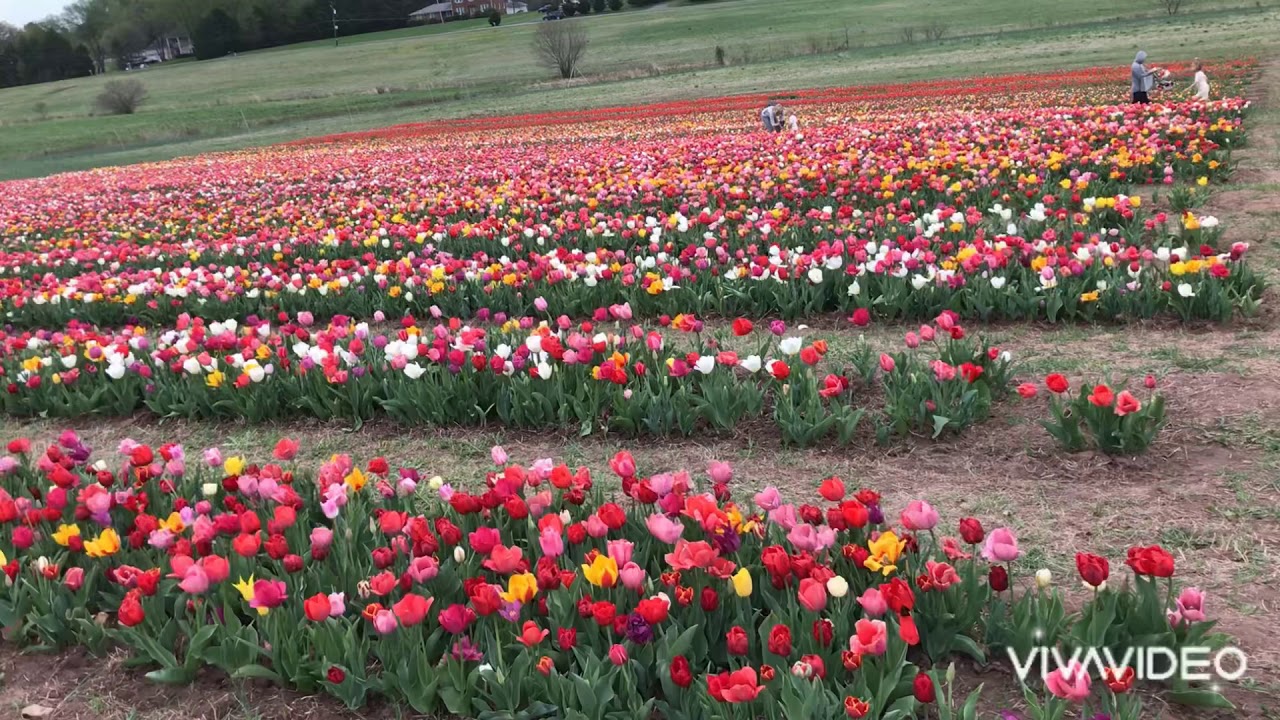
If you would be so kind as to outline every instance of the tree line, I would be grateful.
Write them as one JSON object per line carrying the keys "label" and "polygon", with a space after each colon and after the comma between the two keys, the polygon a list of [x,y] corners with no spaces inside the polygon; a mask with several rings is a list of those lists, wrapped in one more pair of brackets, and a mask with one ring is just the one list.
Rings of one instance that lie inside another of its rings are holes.
{"label": "tree line", "polygon": [[[226,54],[332,37],[341,36],[400,28],[409,24],[409,14],[432,0],[75,0],[62,14],[19,28],[0,21],[0,87],[45,82],[106,72],[110,68],[125,68],[131,59],[165,37],[190,37],[197,59],[219,58]],[[620,9],[622,0],[579,0],[563,2],[564,10],[586,13]],[[559,0],[528,0],[530,10],[563,5]],[[633,6],[645,6],[659,0],[627,0]]]}

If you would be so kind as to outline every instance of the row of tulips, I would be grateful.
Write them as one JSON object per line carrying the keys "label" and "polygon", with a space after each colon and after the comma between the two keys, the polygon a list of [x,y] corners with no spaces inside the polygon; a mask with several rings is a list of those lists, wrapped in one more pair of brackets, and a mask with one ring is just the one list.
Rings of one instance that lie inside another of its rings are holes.
{"label": "row of tulips", "polygon": [[[933,98],[946,109],[958,108],[974,113],[1014,107],[1053,104],[1068,106],[1113,104],[1125,100],[1116,88],[1128,79],[1120,68],[1104,66],[1029,75],[1008,75],[987,77],[977,84],[970,77],[898,84],[788,90],[784,98],[787,106],[802,107],[805,114],[812,108],[834,103],[860,108],[873,107],[878,110],[909,111],[919,109],[921,99]],[[414,123],[295,141],[291,144],[302,145],[465,133],[483,130],[488,132],[563,124],[579,125],[575,130],[588,132],[599,125],[641,119],[651,123],[678,116],[686,119],[683,130],[704,128],[697,120],[710,114],[732,112],[741,123],[743,111],[758,109],[779,95],[745,95],[723,97],[575,111]],[[1253,58],[1216,62],[1207,68],[1228,97],[1257,66]],[[1170,63],[1163,66],[1176,74],[1184,75],[1194,71],[1188,63]]]}
{"label": "row of tulips", "polygon": [[7,313],[11,326],[57,329],[77,320],[97,325],[168,324],[184,313],[238,318],[309,312],[320,319],[340,315],[371,319],[374,315],[523,316],[549,312],[579,318],[607,316],[610,306],[628,305],[639,318],[691,311],[708,317],[779,316],[791,320],[823,313],[849,313],[860,307],[885,320],[923,320],[947,309],[974,320],[1041,320],[1051,322],[1093,322],[1165,316],[1222,321],[1256,312],[1266,284],[1245,260],[1248,246],[1241,242],[1220,253],[1210,248],[1161,248],[1157,253],[1110,243],[1084,243],[1071,252],[1061,245],[1047,254],[1006,238],[991,244],[959,246],[955,255],[941,260],[931,249],[904,250],[889,242],[851,252],[839,242],[806,255],[774,250],[765,255],[736,259],[726,255],[675,259],[663,253],[633,260],[604,253],[578,254],[578,259],[545,258],[517,276],[496,270],[479,273],[459,267],[450,276],[441,266],[351,262],[327,265],[325,270],[283,278],[270,273],[256,277],[245,269],[203,267],[192,271],[149,272],[129,287],[92,284],[101,293],[68,287],[68,294],[15,302]]}
{"label": "row of tulips", "polygon": [[[705,478],[685,472],[647,471],[626,451],[612,458],[607,483],[547,458],[519,466],[497,446],[483,483],[462,487],[377,457],[362,465],[341,454],[315,467],[297,461],[298,443],[283,438],[262,464],[210,448],[193,457],[175,443],[154,448],[125,439],[116,456],[99,458],[70,430],[41,453],[19,438],[0,461],[0,549],[5,581],[0,594],[0,622],[9,641],[52,647],[81,646],[94,653],[123,646],[160,682],[188,683],[204,668],[335,696],[354,708],[379,695],[422,712],[489,718],[909,718],[942,711],[971,719],[980,694],[956,700],[945,665],[959,654],[980,663],[1042,645],[1070,650],[1218,645],[1203,592],[1175,586],[1174,558],[1158,546],[1131,548],[1124,579],[1113,576],[1106,557],[1081,552],[1075,560],[1087,594],[1079,610],[1068,612],[1048,570],[1021,575],[1024,553],[1013,530],[968,517],[949,526],[925,500],[912,500],[896,514],[878,493],[829,477],[794,502],[771,486],[751,495],[725,463],[712,463]],[[1073,661],[1027,683],[1027,696],[1052,718],[1094,707],[1126,720],[1140,716],[1133,668],[1112,667],[1096,680]],[[1184,703],[1230,707],[1216,692],[1175,683],[1168,697]]]}
{"label": "row of tulips", "polygon": [[[769,332],[758,332],[751,321],[739,318],[722,337],[714,337],[694,315],[677,315],[661,332],[638,325],[546,324],[500,331],[451,323],[421,327],[406,321],[400,329],[381,330],[350,322],[313,330],[297,323],[240,325],[234,321],[210,324],[184,317],[176,329],[152,335],[134,327],[117,334],[80,328],[64,333],[29,333],[4,337],[0,376],[6,383],[0,402],[9,415],[76,417],[97,414],[129,414],[143,407],[161,417],[244,419],[253,422],[300,416],[363,422],[383,414],[403,424],[450,426],[498,423],[513,427],[574,429],[585,435],[600,431],[660,435],[734,431],[745,422],[767,420],[776,425],[787,443],[810,445],[831,438],[847,444],[855,438],[862,418],[870,409],[876,439],[957,432],[988,417],[992,402],[1007,392],[1012,356],[965,331],[950,312],[908,335],[900,352],[875,356],[864,342],[850,352],[830,352],[827,342],[789,335],[784,322],[773,321]],[[853,315],[854,322],[866,324],[866,311]]]}

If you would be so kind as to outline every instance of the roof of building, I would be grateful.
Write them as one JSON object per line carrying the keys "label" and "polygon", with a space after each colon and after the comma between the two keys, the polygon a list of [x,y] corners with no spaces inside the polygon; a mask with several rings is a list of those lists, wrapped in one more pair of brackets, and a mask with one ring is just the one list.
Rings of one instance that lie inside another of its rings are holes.
{"label": "roof of building", "polygon": [[410,14],[410,16],[427,15],[449,12],[452,10],[452,5],[448,2],[437,2],[422,8]]}

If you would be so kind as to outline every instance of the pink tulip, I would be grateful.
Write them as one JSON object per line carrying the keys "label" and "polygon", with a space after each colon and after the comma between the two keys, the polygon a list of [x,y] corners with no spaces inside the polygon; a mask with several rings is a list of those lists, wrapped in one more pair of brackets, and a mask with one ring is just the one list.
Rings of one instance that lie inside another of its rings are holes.
{"label": "pink tulip", "polygon": [[439,568],[439,563],[435,557],[428,555],[415,557],[410,561],[407,573],[413,582],[421,584],[428,582],[437,576]]}
{"label": "pink tulip", "polygon": [[774,487],[770,486],[760,492],[756,493],[753,499],[756,505],[762,510],[767,512],[778,508],[782,503],[780,492]]}
{"label": "pink tulip", "polygon": [[730,482],[732,478],[732,469],[729,464],[717,461],[712,461],[709,466],[708,474],[713,483],[724,484]]}
{"label": "pink tulip", "polygon": [[601,538],[608,534],[609,530],[607,525],[601,520],[597,514],[592,514],[584,523],[585,528],[589,536],[593,538]]}
{"label": "pink tulip", "polygon": [[906,529],[914,531],[925,531],[930,530],[936,526],[939,520],[939,514],[931,505],[924,501],[916,500],[910,502],[900,516],[900,520]]}
{"label": "pink tulip", "polygon": [[373,619],[373,624],[376,631],[380,634],[384,635],[392,633],[397,629],[398,625],[396,618],[391,610],[381,609],[376,612]]}
{"label": "pink tulip", "polygon": [[878,617],[882,616],[887,612],[888,608],[887,602],[879,590],[875,588],[869,588],[856,600],[863,609],[866,614],[872,617]]}
{"label": "pink tulip", "polygon": [[504,449],[500,446],[493,446],[491,449],[491,458],[494,464],[500,467],[506,465],[508,460],[508,456]]}
{"label": "pink tulip", "polygon": [[1007,528],[998,528],[993,530],[988,534],[981,555],[989,562],[996,562],[1005,563],[1014,561],[1020,554],[1016,538],[1011,530]]}
{"label": "pink tulip", "polygon": [[628,562],[619,571],[619,578],[623,586],[632,591],[638,591],[642,589],[645,581],[645,571],[640,566],[633,562]]}
{"label": "pink tulip", "polygon": [[634,546],[632,542],[627,540],[618,539],[608,541],[606,546],[608,556],[615,561],[618,566],[623,566],[631,561]]}
{"label": "pink tulip", "polygon": [[813,578],[806,578],[800,581],[797,595],[800,605],[810,612],[821,612],[827,606],[827,596],[825,584]]}
{"label": "pink tulip", "polygon": [[79,567],[74,567],[67,570],[64,577],[64,584],[70,591],[75,592],[79,590],[83,583],[85,572],[83,568]]}
{"label": "pink tulip", "polygon": [[203,567],[199,565],[194,564],[187,568],[182,579],[179,584],[180,589],[189,594],[200,594],[206,592],[209,587],[209,578]]}
{"label": "pink tulip", "polygon": [[651,514],[646,520],[646,525],[650,533],[661,542],[668,544],[674,544],[681,536],[685,528],[679,521],[674,521],[662,514]]}
{"label": "pink tulip", "polygon": [[881,655],[886,651],[888,642],[887,627],[884,621],[864,619],[858,620],[855,624],[855,634],[850,637],[850,650],[859,655],[868,655],[877,656]]}
{"label": "pink tulip", "polygon": [[1207,619],[1204,610],[1204,593],[1196,587],[1188,587],[1183,589],[1176,601],[1177,613],[1184,622],[1191,623],[1202,622]]}
{"label": "pink tulip", "polygon": [[345,593],[341,592],[328,594],[330,606],[330,617],[341,617],[345,612]]}
{"label": "pink tulip", "polygon": [[618,667],[624,665],[629,661],[629,656],[625,646],[618,644],[614,644],[609,648],[608,655],[611,663]]}
{"label": "pink tulip", "polygon": [[895,361],[890,355],[882,353],[880,356],[879,361],[880,366],[883,372],[890,373],[895,369],[896,365]]}
{"label": "pink tulip", "polygon": [[1049,673],[1044,679],[1046,688],[1055,696],[1076,703],[1082,702],[1089,697],[1091,680],[1085,668],[1077,660],[1072,659],[1066,667],[1062,667]]}
{"label": "pink tulip", "polygon": [[543,555],[552,558],[556,558],[563,554],[564,550],[563,535],[553,527],[546,527],[539,535],[539,542]]}

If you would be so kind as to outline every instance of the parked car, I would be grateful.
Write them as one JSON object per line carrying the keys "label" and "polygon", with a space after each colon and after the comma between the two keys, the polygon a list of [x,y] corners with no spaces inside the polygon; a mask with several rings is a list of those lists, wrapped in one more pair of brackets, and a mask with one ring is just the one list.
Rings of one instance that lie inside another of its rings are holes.
{"label": "parked car", "polygon": [[564,14],[559,10],[554,10],[544,14],[543,21],[550,21],[562,19],[564,18]]}

